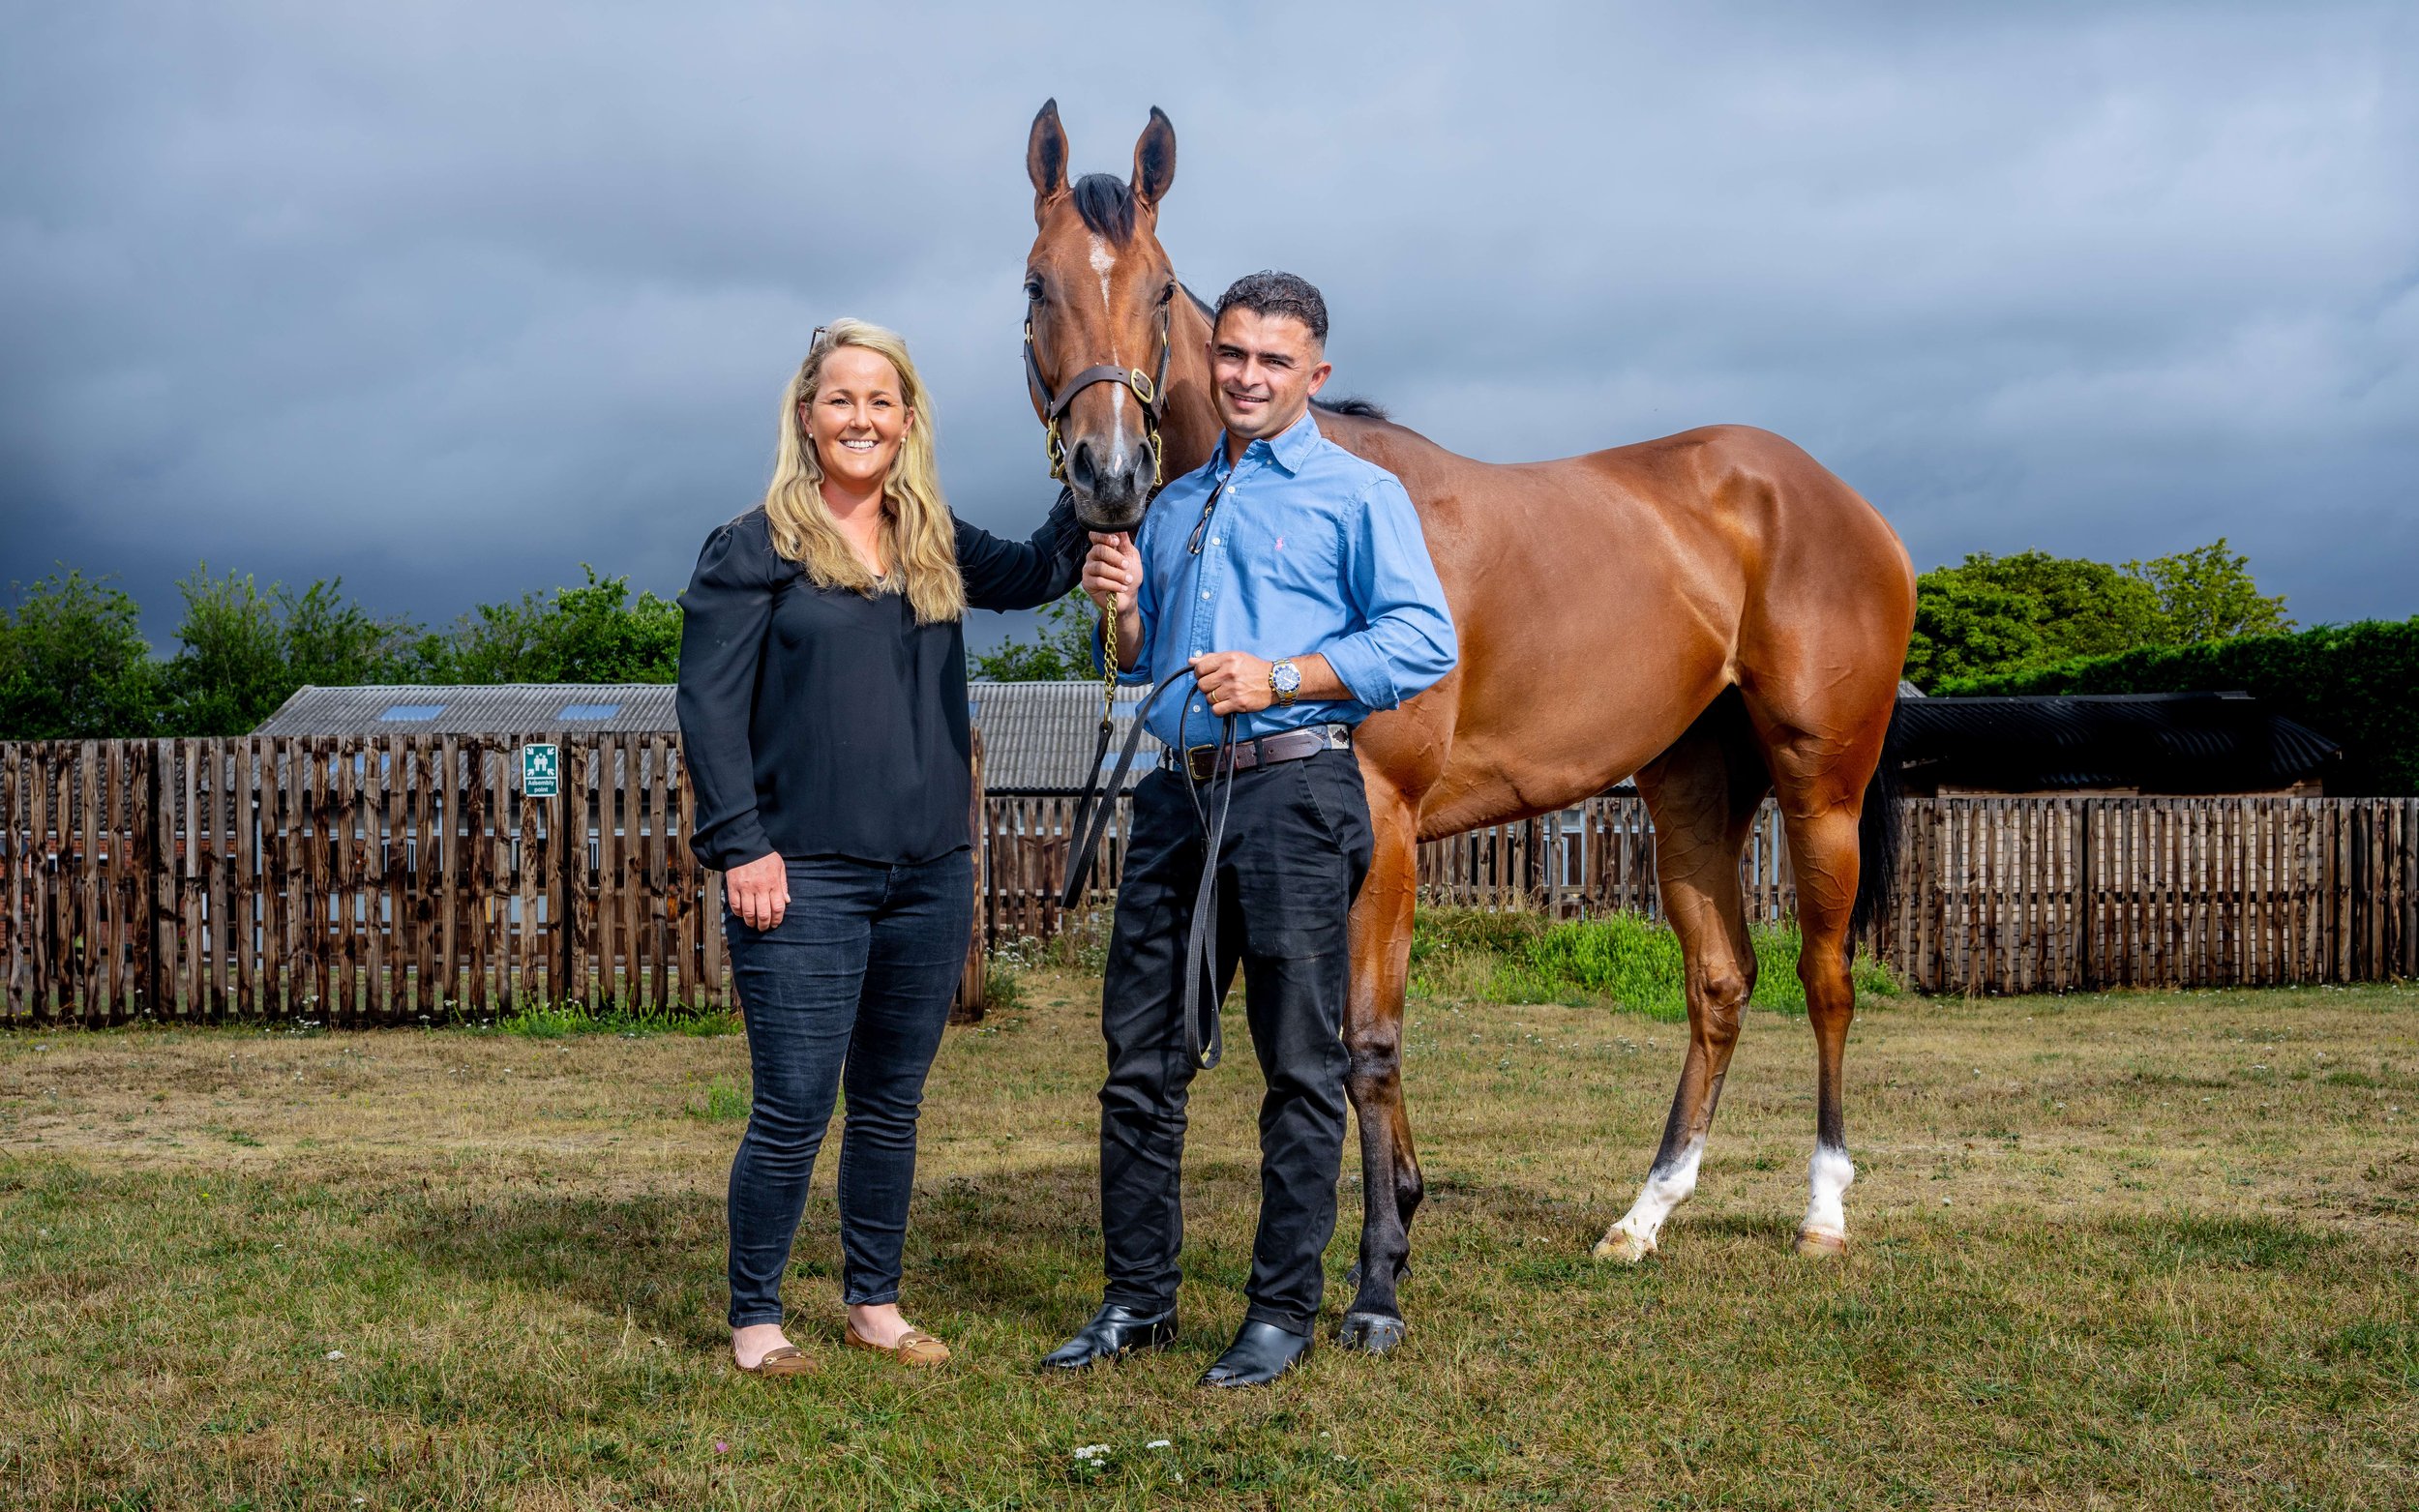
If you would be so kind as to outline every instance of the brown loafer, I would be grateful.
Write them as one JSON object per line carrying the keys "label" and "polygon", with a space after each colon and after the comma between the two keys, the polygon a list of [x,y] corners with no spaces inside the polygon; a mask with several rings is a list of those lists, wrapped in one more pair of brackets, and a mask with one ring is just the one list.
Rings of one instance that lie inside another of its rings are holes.
{"label": "brown loafer", "polygon": [[935,1367],[950,1360],[951,1351],[941,1340],[920,1330],[911,1329],[903,1335],[894,1348],[884,1348],[865,1339],[851,1326],[847,1329],[845,1340],[847,1347],[889,1355],[902,1364],[919,1367]]}
{"label": "brown loafer", "polygon": [[814,1363],[799,1348],[785,1345],[769,1350],[755,1367],[740,1366],[733,1358],[734,1368],[745,1374],[766,1377],[791,1377],[812,1373],[816,1368]]}

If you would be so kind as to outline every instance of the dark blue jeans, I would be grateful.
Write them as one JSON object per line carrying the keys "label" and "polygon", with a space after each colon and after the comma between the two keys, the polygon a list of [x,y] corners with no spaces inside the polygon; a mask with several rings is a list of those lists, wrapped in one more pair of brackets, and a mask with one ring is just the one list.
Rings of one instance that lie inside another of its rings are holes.
{"label": "dark blue jeans", "polygon": [[760,933],[727,912],[725,924],[755,1079],[750,1120],[732,1169],[729,1198],[731,1326],[782,1321],[780,1287],[806,1200],[813,1165],[842,1087],[847,1099],[837,1188],[844,1264],[844,1300],[851,1305],[896,1301],[913,1174],[920,1098],[964,967],[972,921],[971,854],[962,851],[921,864],[879,865],[830,857],[788,862],[789,904],[780,925]]}

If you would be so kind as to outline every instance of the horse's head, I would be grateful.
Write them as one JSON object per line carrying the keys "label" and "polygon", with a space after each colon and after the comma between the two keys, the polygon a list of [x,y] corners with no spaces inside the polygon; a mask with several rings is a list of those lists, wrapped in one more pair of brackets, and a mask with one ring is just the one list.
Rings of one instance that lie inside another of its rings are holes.
{"label": "horse's head", "polygon": [[1137,527],[1162,471],[1160,423],[1180,302],[1185,299],[1154,231],[1158,205],[1173,180],[1176,152],[1172,125],[1155,106],[1135,146],[1131,181],[1096,174],[1068,185],[1066,139],[1054,100],[1035,116],[1029,142],[1028,168],[1035,193],[1036,236],[1027,263],[1028,373],[1037,414],[1047,429],[1054,465],[1073,490],[1077,516],[1092,530],[1120,531]]}

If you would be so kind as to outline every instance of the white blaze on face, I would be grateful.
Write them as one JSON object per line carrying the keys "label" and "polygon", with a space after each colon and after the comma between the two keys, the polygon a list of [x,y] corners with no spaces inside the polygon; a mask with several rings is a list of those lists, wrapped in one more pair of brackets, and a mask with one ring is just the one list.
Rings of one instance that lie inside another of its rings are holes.
{"label": "white blaze on face", "polygon": [[[1114,312],[1111,285],[1111,278],[1115,263],[1115,253],[1103,237],[1094,235],[1090,238],[1090,265],[1098,277],[1105,310]],[[1122,437],[1122,411],[1123,385],[1117,385],[1112,391],[1114,434]]]}
{"label": "white blaze on face", "polygon": [[1843,1195],[1856,1176],[1853,1166],[1844,1149],[1819,1144],[1809,1163],[1809,1205],[1804,1227],[1807,1232],[1845,1238]]}
{"label": "white blaze on face", "polygon": [[1661,1228],[1673,1210],[1691,1195],[1697,1178],[1704,1143],[1702,1139],[1690,1141],[1670,1164],[1653,1169],[1631,1209],[1614,1227],[1653,1247]]}

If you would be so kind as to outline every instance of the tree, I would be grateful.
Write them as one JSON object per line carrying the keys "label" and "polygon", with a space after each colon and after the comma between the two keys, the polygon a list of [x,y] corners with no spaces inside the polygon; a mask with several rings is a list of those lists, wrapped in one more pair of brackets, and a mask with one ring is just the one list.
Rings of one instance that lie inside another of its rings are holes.
{"label": "tree", "polygon": [[2155,593],[2165,624],[2164,643],[2181,645],[2293,631],[2296,623],[2284,613],[2285,596],[2261,596],[2249,570],[2247,555],[2229,552],[2225,536],[2207,546],[2143,562],[2126,562],[2123,571]]}
{"label": "tree", "polygon": [[970,656],[970,676],[998,681],[1093,680],[1101,675],[1092,652],[1097,613],[1090,598],[1079,587],[1040,610],[1031,640],[1009,637],[991,653]]}
{"label": "tree", "polygon": [[136,738],[154,734],[161,673],[140,632],[138,607],[130,595],[71,569],[18,587],[17,605],[0,614],[0,739]]}
{"label": "tree", "polygon": [[251,730],[304,685],[336,686],[393,680],[422,633],[410,620],[378,620],[341,593],[341,579],[315,581],[299,593],[280,583],[263,593],[250,574],[211,578],[205,562],[177,584],[186,608],[176,633],[181,648],[164,669],[168,702],[162,719],[164,734],[200,736],[240,734]]}
{"label": "tree", "polygon": [[632,601],[626,577],[604,578],[583,562],[584,585],[553,589],[545,599],[525,593],[518,603],[481,605],[461,619],[443,649],[430,649],[433,680],[468,683],[533,682],[672,682],[676,679],[681,622],[679,605],[643,590]]}
{"label": "tree", "polygon": [[2038,627],[2039,604],[2023,593],[1985,580],[1964,576],[1958,568],[1943,568],[1919,576],[1916,620],[1903,674],[1927,692],[1949,679],[1980,675],[2039,661],[2045,642]]}
{"label": "tree", "polygon": [[2289,629],[2281,599],[2259,596],[2244,557],[2228,552],[2224,538],[2210,546],[2120,568],[2086,559],[2062,558],[2035,550],[2005,556],[1970,552],[1958,566],[1937,568],[1918,578],[1918,613],[1904,675],[1928,692],[1951,680],[1997,676],[2081,658],[2117,656],[2133,650]]}

